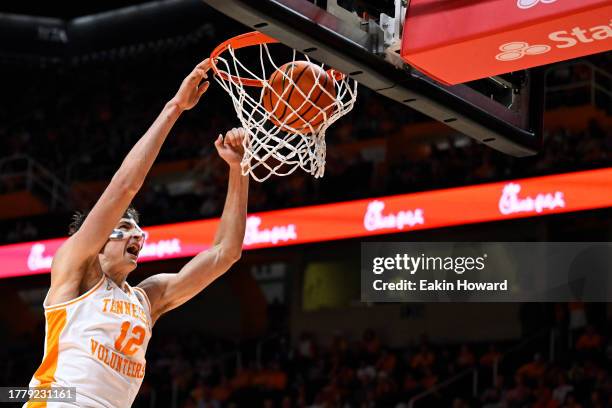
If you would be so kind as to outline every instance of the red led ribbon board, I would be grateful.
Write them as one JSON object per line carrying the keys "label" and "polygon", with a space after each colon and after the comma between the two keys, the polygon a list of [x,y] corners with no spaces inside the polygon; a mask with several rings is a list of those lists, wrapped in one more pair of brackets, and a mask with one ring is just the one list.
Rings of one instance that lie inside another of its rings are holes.
{"label": "red led ribbon board", "polygon": [[401,56],[406,62],[435,79],[446,84],[456,84],[602,52],[612,49],[612,1],[607,0],[434,0],[411,0],[406,13],[401,50]]}
{"label": "red led ribbon board", "polygon": [[[376,198],[250,214],[247,219],[244,249],[264,248],[397,233],[451,226],[600,208],[612,207],[612,168],[441,190]],[[139,263],[165,259],[189,257],[209,248],[218,225],[218,218],[157,226],[145,228],[148,237],[139,257]],[[66,238],[0,246],[0,278],[23,276],[49,272],[53,255]]]}

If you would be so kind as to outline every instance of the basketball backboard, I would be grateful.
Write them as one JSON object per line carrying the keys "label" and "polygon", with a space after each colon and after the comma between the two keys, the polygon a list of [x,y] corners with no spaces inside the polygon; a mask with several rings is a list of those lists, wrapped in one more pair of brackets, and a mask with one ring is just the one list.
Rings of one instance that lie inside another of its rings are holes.
{"label": "basketball backboard", "polygon": [[403,62],[398,55],[406,1],[398,0],[331,0],[310,2],[306,0],[202,0],[207,4],[239,22],[276,39],[288,46],[353,77],[362,85],[435,119],[495,149],[517,157],[535,155],[541,143],[542,130],[543,88],[542,73],[540,69],[518,72],[457,85],[448,86],[434,80]]}

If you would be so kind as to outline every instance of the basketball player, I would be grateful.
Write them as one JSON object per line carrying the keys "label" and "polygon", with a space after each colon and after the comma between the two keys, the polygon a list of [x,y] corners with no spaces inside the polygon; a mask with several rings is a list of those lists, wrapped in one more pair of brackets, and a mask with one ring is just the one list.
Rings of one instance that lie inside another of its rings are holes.
{"label": "basketball player", "polygon": [[96,204],[86,217],[76,217],[72,227],[72,235],[58,250],[53,260],[51,272],[51,285],[44,303],[46,323],[45,349],[42,363],[33,376],[30,387],[76,387],[76,403],[52,402],[27,402],[26,407],[96,407],[115,408],[131,406],[141,385],[145,371],[145,353],[153,325],[161,315],[185,303],[225,272],[240,258],[245,229],[248,182],[248,177],[241,176],[240,163],[243,154],[242,141],[245,136],[244,129],[232,129],[215,141],[216,150],[222,159],[229,164],[229,186],[222,216],[212,247],[197,255],[178,272],[151,276],[135,287],[128,285],[125,278],[136,268],[138,255],[144,244],[145,235],[138,225],[138,214],[128,206],[141,187],[171,128],[183,112],[194,107],[208,88],[207,73],[210,67],[209,60],[203,60],[184,80],[175,96],[168,102],[152,125],[130,151]]}

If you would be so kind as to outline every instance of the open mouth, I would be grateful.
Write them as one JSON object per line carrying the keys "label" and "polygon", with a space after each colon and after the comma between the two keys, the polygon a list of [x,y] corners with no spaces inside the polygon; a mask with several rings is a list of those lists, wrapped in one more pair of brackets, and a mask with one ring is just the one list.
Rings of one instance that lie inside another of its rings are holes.
{"label": "open mouth", "polygon": [[138,244],[134,243],[129,245],[126,250],[127,253],[136,257],[138,256],[140,250],[140,246]]}

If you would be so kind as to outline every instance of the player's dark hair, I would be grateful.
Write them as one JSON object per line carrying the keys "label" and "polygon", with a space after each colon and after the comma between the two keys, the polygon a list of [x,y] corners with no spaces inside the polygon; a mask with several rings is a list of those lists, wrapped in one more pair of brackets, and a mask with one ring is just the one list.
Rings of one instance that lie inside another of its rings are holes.
{"label": "player's dark hair", "polygon": [[[83,223],[85,219],[89,213],[89,211],[76,211],[72,217],[72,221],[69,225],[69,235],[72,235],[77,232]],[[130,205],[125,212],[121,218],[126,218],[133,219],[137,224],[139,221],[139,214],[137,210]]]}

